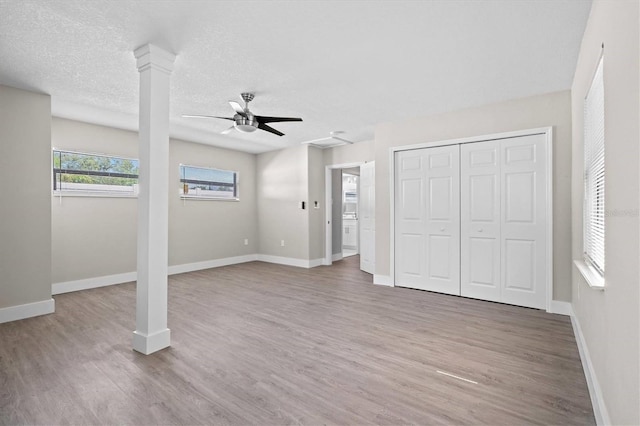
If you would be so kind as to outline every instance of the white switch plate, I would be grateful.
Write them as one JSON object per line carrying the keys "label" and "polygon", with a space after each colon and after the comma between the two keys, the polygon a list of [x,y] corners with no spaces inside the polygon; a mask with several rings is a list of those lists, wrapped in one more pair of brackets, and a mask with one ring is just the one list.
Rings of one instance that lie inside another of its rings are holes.
{"label": "white switch plate", "polygon": [[282,239],[280,244],[282,248],[283,247],[285,246],[285,241],[283,240]]}
{"label": "white switch plate", "polygon": [[248,245],[249,244],[249,240],[248,239],[244,239],[244,245]]}

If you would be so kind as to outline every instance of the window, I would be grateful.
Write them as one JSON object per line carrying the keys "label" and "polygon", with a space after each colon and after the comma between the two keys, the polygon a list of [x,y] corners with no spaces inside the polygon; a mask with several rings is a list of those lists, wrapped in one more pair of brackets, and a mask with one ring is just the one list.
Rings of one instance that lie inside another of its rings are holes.
{"label": "window", "polygon": [[183,198],[189,198],[216,199],[238,200],[238,179],[237,172],[208,168],[183,165],[180,165],[180,178],[181,185],[180,192]]}
{"label": "window", "polygon": [[605,264],[604,242],[605,238],[605,163],[604,134],[604,91],[603,68],[603,57],[601,57],[590,88],[585,99],[584,110],[584,191],[585,196],[583,209],[584,215],[583,234],[585,263],[593,268],[602,277],[604,276]]}
{"label": "window", "polygon": [[137,196],[138,186],[139,160],[108,156],[57,150],[53,149],[53,189],[54,193],[62,195],[66,194],[124,196]]}

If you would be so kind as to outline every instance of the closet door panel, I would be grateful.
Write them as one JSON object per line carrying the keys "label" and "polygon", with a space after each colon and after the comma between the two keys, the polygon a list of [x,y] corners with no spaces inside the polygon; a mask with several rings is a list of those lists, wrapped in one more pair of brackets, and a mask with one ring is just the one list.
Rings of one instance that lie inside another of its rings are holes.
{"label": "closet door panel", "polygon": [[501,150],[501,184],[503,193],[502,200],[502,239],[501,248],[503,252],[501,272],[502,288],[502,302],[541,309],[546,308],[546,226],[547,222],[546,179],[546,135],[532,135],[502,141]]}
{"label": "closet door panel", "polygon": [[500,231],[500,141],[487,141],[461,145],[461,295],[468,297],[494,301],[501,301],[500,269],[501,260]]}
{"label": "closet door panel", "polygon": [[426,234],[425,229],[426,223],[425,200],[426,192],[424,176],[427,157],[422,150],[396,152],[395,165],[395,180],[396,184],[395,193],[395,203],[396,207],[395,218],[395,265],[396,285],[415,288],[423,288],[427,280],[425,259],[426,255]]}
{"label": "closet door panel", "polygon": [[458,295],[460,294],[459,251],[459,147],[457,145],[398,152],[395,155],[395,285]]}
{"label": "closet door panel", "polygon": [[453,145],[425,149],[429,159],[425,177],[428,182],[426,229],[427,233],[427,271],[428,277],[426,289],[432,291],[456,295],[460,295],[460,180],[459,145]]}

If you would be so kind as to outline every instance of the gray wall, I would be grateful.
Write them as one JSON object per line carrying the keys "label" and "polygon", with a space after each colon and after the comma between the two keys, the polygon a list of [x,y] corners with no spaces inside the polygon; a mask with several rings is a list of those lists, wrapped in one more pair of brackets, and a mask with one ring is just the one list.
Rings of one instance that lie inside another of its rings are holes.
{"label": "gray wall", "polygon": [[512,131],[553,126],[553,189],[553,212],[554,300],[571,301],[570,275],[571,271],[571,96],[568,90],[442,114],[416,118],[378,125],[376,129],[375,149],[376,173],[376,274],[388,276],[390,272],[390,180],[389,174],[390,147],[432,142]]}
{"label": "gray wall", "polygon": [[[256,170],[258,186],[257,190],[258,216],[259,253],[266,255],[309,260],[309,209],[300,209],[300,201],[308,202],[308,145],[300,145],[281,150],[264,153],[257,156]],[[280,246],[281,240],[285,240],[285,247]]]}
{"label": "gray wall", "polygon": [[[257,253],[257,205],[256,200],[255,155],[171,139],[170,144],[171,183],[169,189],[169,265],[179,265]],[[52,235],[53,257],[52,282],[57,283],[134,272],[136,268],[137,221],[137,198],[115,198],[66,196],[54,198],[52,208]],[[53,117],[51,144],[56,148],[138,158],[138,134],[133,132]],[[179,166],[181,164],[218,168],[239,171],[239,201],[181,200],[179,196]],[[47,173],[49,177],[50,162],[48,158]],[[244,238],[249,239],[249,245],[244,245]],[[47,187],[50,200],[52,191]]]}
{"label": "gray wall", "polygon": [[5,86],[0,86],[0,141],[2,148],[0,159],[0,179],[7,194],[0,207],[0,308],[43,301],[51,299],[51,200],[50,97]]}
{"label": "gray wall", "polygon": [[[325,190],[325,173],[323,161],[323,151],[319,148],[308,146],[308,184],[309,216],[309,260],[315,260],[324,258],[325,254],[324,244],[325,242],[325,198],[324,194]],[[314,202],[318,201],[318,208],[315,208]]]}
{"label": "gray wall", "polygon": [[590,84],[604,43],[605,126],[605,230],[605,291],[590,289],[579,271],[573,267],[572,281],[573,289],[572,302],[612,424],[640,424],[640,351],[639,254],[639,131],[639,13],[638,2],[618,2],[596,1],[593,5],[583,40],[572,88],[573,116],[573,178],[572,223],[573,227],[572,250],[574,259],[582,259],[583,141],[583,101]]}
{"label": "gray wall", "polygon": [[354,163],[362,163],[372,161],[375,159],[375,151],[374,140],[355,143],[351,145],[343,145],[323,150],[324,162],[325,165],[336,165]]}
{"label": "gray wall", "polygon": [[[253,254],[257,252],[258,245],[256,187],[256,155],[177,140],[170,140],[170,167],[169,228],[169,265],[178,265],[223,258]],[[226,170],[233,170],[238,172],[239,195],[240,201],[183,200],[178,196],[179,188],[179,167],[180,163],[188,165],[218,168]],[[245,247],[243,239],[249,239],[249,244]]]}
{"label": "gray wall", "polygon": [[[83,197],[65,196],[54,197],[51,208],[52,218],[52,283],[58,283],[136,271],[137,217],[137,199],[132,198]],[[53,117],[51,121],[51,145],[58,149],[138,158],[138,133]]]}

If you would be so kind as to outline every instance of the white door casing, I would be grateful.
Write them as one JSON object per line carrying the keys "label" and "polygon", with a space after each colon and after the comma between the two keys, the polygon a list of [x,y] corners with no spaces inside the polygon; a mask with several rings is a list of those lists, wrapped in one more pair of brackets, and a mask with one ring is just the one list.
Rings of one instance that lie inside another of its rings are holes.
{"label": "white door casing", "polygon": [[358,195],[359,232],[360,240],[360,269],[371,274],[375,274],[375,163],[373,161],[360,165],[360,191]]}
{"label": "white door casing", "polygon": [[396,187],[394,192],[396,197],[395,264],[396,285],[456,295],[460,295],[460,267],[459,164],[459,146],[453,145],[426,149],[397,152],[396,157]]}

